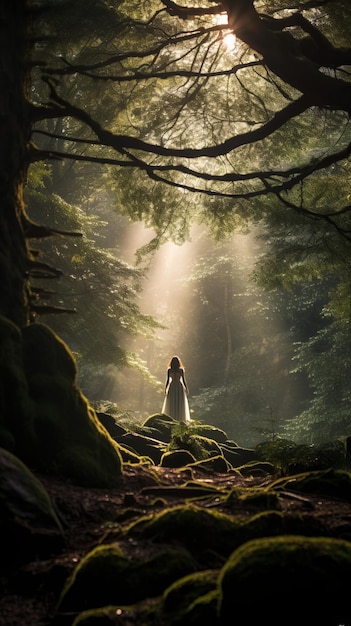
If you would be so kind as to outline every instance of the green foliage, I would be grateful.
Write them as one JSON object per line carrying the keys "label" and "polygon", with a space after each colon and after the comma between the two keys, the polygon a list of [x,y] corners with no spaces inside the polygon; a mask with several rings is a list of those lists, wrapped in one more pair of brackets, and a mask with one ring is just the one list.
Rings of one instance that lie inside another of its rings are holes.
{"label": "green foliage", "polygon": [[[218,19],[214,12],[169,10],[157,1],[108,3],[76,0],[68,4],[53,3],[48,11],[39,13],[33,25],[34,34],[46,32],[48,39],[35,45],[32,98],[38,106],[49,99],[47,82],[42,82],[40,68],[45,62],[47,76],[53,77],[51,99],[55,102],[55,87],[61,97],[77,106],[72,113],[37,123],[35,138],[38,147],[54,155],[69,151],[72,159],[87,159],[87,164],[54,161],[48,170],[34,171],[31,179],[36,193],[31,202],[54,221],[59,212],[69,215],[77,205],[85,209],[77,221],[87,235],[86,241],[66,244],[63,252],[55,241],[48,255],[65,270],[58,301],[76,307],[80,317],[53,321],[53,327],[71,346],[79,365],[79,378],[85,392],[96,401],[112,398],[121,406],[147,416],[158,400],[159,364],[147,356],[147,342],[154,342],[157,324],[139,308],[145,274],[121,262],[115,253],[127,231],[121,215],[153,229],[151,239],[138,250],[139,269],[168,239],[180,244],[190,239],[191,224],[208,226],[216,240],[227,243],[233,233],[256,231],[264,245],[255,249],[257,285],[271,291],[268,295],[246,284],[249,273],[228,249],[207,250],[183,287],[190,293],[186,318],[196,320],[192,329],[174,307],[160,322],[169,326],[173,344],[181,346],[194,373],[192,409],[197,418],[213,422],[251,446],[270,431],[304,441],[349,433],[350,399],[347,381],[350,308],[350,225],[348,159],[350,132],[348,105],[298,107],[301,91],[294,85],[301,72],[286,72],[295,63],[310,75],[307,87],[328,78],[325,99],[348,90],[343,64],[351,11],[345,2],[324,3],[322,9],[304,5],[303,25],[282,20],[279,12],[292,7],[284,0],[254,5],[264,35],[249,42],[237,40],[235,50],[226,50]],[[311,365],[312,344],[326,326],[322,311],[339,325],[340,339],[336,355],[342,365],[336,394],[330,393],[339,371],[335,359],[332,377],[326,365],[328,351]],[[277,75],[259,46],[263,43],[289,61]],[[101,251],[101,242],[109,227],[112,209],[118,216],[120,238],[108,234],[109,244]],[[340,60],[330,62],[328,58],[333,46],[340,46]],[[291,371],[292,345],[296,345],[296,367]],[[56,198],[42,193],[44,179],[47,193],[54,189]],[[135,343],[138,336],[146,343]]]}
{"label": "green foliage", "polygon": [[312,441],[318,443],[339,437],[348,434],[351,424],[350,408],[351,400],[349,381],[351,374],[351,355],[349,347],[349,328],[336,322],[327,326],[319,331],[307,341],[298,343],[296,347],[295,360],[297,364],[295,371],[299,372],[303,371],[307,373],[314,395],[310,405],[294,420],[289,421],[286,425],[286,431],[288,435],[296,436],[305,441]]}
{"label": "green foliage", "polygon": [[[116,387],[115,397],[125,386],[122,370],[133,370],[136,381],[144,379],[154,387],[157,383],[142,358],[128,349],[135,337],[151,338],[158,324],[151,316],[142,313],[138,301],[144,276],[144,272],[118,258],[115,249],[107,248],[104,242],[107,222],[98,215],[78,207],[71,202],[67,202],[61,197],[49,193],[47,186],[47,170],[37,165],[30,167],[31,175],[26,194],[29,214],[34,221],[65,232],[81,232],[83,237],[56,236],[40,243],[41,255],[55,267],[59,267],[63,273],[57,293],[47,290],[47,279],[38,277],[33,283],[39,294],[43,294],[46,300],[37,317],[50,323],[51,327],[70,345],[78,364],[80,385],[91,399],[104,400],[104,395],[100,390],[103,385]],[[74,309],[76,314],[56,316],[45,314],[47,301],[53,307]],[[82,202],[82,197],[78,192],[75,197]]]}
{"label": "green foliage", "polygon": [[148,417],[142,424],[143,429],[147,431],[151,435],[149,436],[154,436],[159,439],[163,442],[167,443],[171,440],[173,429],[178,427],[179,422],[175,419],[167,415],[161,414],[153,414]]}
{"label": "green foliage", "polygon": [[[168,447],[168,451],[181,450],[186,450],[190,452],[196,460],[206,459],[211,455],[211,451],[206,444],[211,442],[209,439],[192,434],[191,427],[190,427],[183,423],[179,423],[172,431],[172,437]],[[215,442],[214,441],[210,446],[213,451]]]}
{"label": "green foliage", "polygon": [[329,468],[343,468],[346,464],[346,454],[345,445],[340,441],[336,440],[315,445],[298,444],[291,440],[278,439],[274,441],[268,441],[262,442],[256,446],[255,450],[260,459],[270,462],[280,471],[284,474],[288,474],[305,471]]}

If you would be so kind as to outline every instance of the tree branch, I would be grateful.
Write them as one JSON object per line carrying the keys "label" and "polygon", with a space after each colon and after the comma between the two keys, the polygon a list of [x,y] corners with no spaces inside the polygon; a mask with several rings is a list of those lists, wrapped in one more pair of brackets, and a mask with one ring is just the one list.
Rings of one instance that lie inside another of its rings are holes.
{"label": "tree branch", "polygon": [[105,129],[85,111],[73,105],[59,96],[51,83],[47,81],[50,86],[52,100],[60,105],[57,110],[60,117],[72,117],[86,124],[95,134],[103,145],[110,147],[121,153],[128,149],[132,149],[162,156],[186,158],[215,157],[225,155],[242,146],[259,141],[269,136],[282,126],[289,120],[307,110],[311,104],[310,100],[303,95],[295,101],[290,103],[283,109],[279,111],[266,123],[254,130],[230,138],[219,144],[196,149],[192,148],[177,149],[149,143],[137,138],[126,135],[116,135]]}
{"label": "tree branch", "polygon": [[[229,26],[241,41],[245,42],[250,48],[260,54],[268,68],[277,76],[310,99],[314,105],[341,110],[351,113],[351,83],[330,76],[318,70],[322,64],[322,57],[317,64],[306,56],[301,56],[298,41],[290,34],[277,29],[280,21],[260,16],[255,9],[252,1],[242,0],[222,0],[223,7],[227,10]],[[314,56],[322,50],[324,54],[327,46],[326,40],[321,36],[317,37],[316,30],[309,26],[307,20],[295,17],[303,27],[313,33],[313,42],[319,44],[314,46]],[[284,20],[279,25],[284,27]]]}

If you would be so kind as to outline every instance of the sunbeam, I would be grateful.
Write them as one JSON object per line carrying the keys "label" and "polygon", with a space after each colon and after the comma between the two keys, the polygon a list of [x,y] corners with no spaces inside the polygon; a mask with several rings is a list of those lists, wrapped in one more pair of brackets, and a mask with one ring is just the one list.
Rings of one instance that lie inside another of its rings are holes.
{"label": "sunbeam", "polygon": [[[248,234],[235,234],[228,240],[216,243],[204,226],[194,226],[190,239],[181,246],[168,241],[160,247],[150,260],[138,299],[138,305],[143,314],[152,316],[160,326],[152,337],[125,337],[125,349],[136,358],[137,369],[126,369],[118,374],[111,399],[141,419],[161,411],[168,362],[173,355],[178,355],[184,364],[189,391],[189,404],[192,419],[204,421],[222,428],[234,439],[240,438],[247,446],[260,437],[258,430],[273,428],[272,424],[283,415],[288,417],[293,409],[292,397],[298,397],[299,391],[290,373],[292,349],[287,332],[286,322],[279,313],[280,294],[277,302],[253,281],[252,274],[257,260],[264,252],[264,245],[255,231]],[[125,254],[129,263],[133,263],[132,254],[153,240],[155,233],[141,223],[130,224],[124,240]],[[140,372],[141,367],[148,373],[146,379]]]}

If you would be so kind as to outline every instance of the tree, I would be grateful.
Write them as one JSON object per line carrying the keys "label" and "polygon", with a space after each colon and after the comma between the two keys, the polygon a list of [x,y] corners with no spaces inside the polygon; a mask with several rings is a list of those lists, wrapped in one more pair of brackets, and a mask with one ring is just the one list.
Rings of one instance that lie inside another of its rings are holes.
{"label": "tree", "polygon": [[307,379],[313,396],[285,426],[289,436],[310,443],[335,439],[348,433],[350,428],[350,404],[349,383],[351,372],[350,322],[351,318],[351,285],[349,277],[349,254],[341,239],[335,239],[329,247],[330,233],[327,228],[320,228],[318,236],[312,227],[305,227],[295,214],[282,218],[278,212],[272,215],[267,229],[260,234],[269,247],[269,253],[262,256],[256,267],[256,281],[275,297],[285,291],[284,301],[280,305],[280,314],[287,318],[292,332],[293,360],[290,369],[293,374],[303,374]]}
{"label": "tree", "polygon": [[[348,202],[347,158],[349,153],[348,95],[347,65],[350,55],[345,24],[350,18],[350,8],[343,2],[306,2],[296,8],[267,1],[261,13],[254,2],[231,2],[181,5],[173,2],[125,3],[116,7],[93,3],[81,21],[78,1],[71,6],[68,32],[76,34],[74,46],[55,37],[56,61],[49,64],[41,43],[40,56],[47,65],[35,76],[36,103],[32,110],[37,123],[32,158],[106,164],[114,179],[113,190],[120,210],[156,229],[156,237],[143,252],[151,252],[169,237],[180,243],[188,236],[191,220],[209,224],[217,237],[236,230],[251,221],[265,223],[268,232],[279,227],[283,242],[281,254],[286,256],[287,245],[294,250],[285,266],[285,282],[334,276],[336,283],[344,284],[347,275],[341,268],[340,258],[349,259],[350,212]],[[55,34],[67,24],[67,6],[56,5],[36,23],[36,29]],[[228,50],[225,40],[232,31],[236,37],[236,47]],[[89,93],[89,106],[81,106],[82,94]],[[140,172],[130,185],[130,171]],[[51,128],[60,122],[60,132]]]}
{"label": "tree", "polygon": [[[348,124],[350,85],[346,75],[351,53],[346,38],[350,8],[346,2],[304,2],[293,8],[267,1],[261,13],[253,1],[236,0],[187,6],[168,0],[144,4],[124,3],[116,7],[102,2],[84,4],[87,20],[82,20],[79,0],[68,5],[55,2],[38,10],[31,3],[17,2],[14,9],[4,9],[4,20],[16,34],[16,57],[22,68],[16,75],[16,84],[26,84],[29,67],[23,65],[26,17],[32,15],[32,37],[37,40],[33,58],[32,76],[41,77],[48,90],[37,89],[27,107],[20,88],[12,96],[22,107],[9,105],[8,116],[20,118],[23,129],[22,136],[28,138],[31,124],[56,141],[55,149],[42,150],[36,135],[27,152],[21,152],[22,171],[26,163],[44,159],[69,159],[108,163],[120,169],[138,170],[149,178],[180,190],[198,191],[209,199],[224,198],[219,215],[265,215],[268,197],[276,197],[282,205],[315,222],[324,222],[344,238],[349,239],[349,212],[346,177],[330,205],[315,189],[321,176],[346,168],[350,147]],[[29,255],[23,240],[14,266],[20,264],[16,300],[22,311],[32,303],[24,295],[28,290],[25,268]],[[160,237],[170,220],[170,209],[166,206],[139,207],[139,218],[151,213]],[[110,128],[105,127],[106,110],[95,102],[89,111],[85,97],[90,83],[115,112]],[[236,50],[229,53],[223,44],[225,35],[234,32],[238,42]],[[62,39],[62,23],[77,35],[75,43]],[[8,313],[15,289],[14,283],[3,302],[2,311]],[[152,114],[155,103],[162,98],[163,108],[159,120]],[[201,219],[212,219],[211,209],[205,204]],[[47,33],[51,47],[50,54],[42,34]],[[51,132],[39,126],[50,119]],[[213,92],[223,97],[220,110]],[[57,132],[60,120],[66,122],[61,134]],[[26,221],[25,210],[22,205],[17,212]],[[92,34],[87,27],[93,20],[96,27]],[[51,63],[52,51],[61,53]],[[113,98],[107,92],[112,84]],[[328,133],[321,132],[328,124]]]}
{"label": "tree", "polygon": [[[55,234],[55,229],[31,222],[23,200],[23,189],[28,167],[38,161],[51,160],[59,170],[59,160],[104,164],[114,171],[117,202],[123,199],[124,211],[154,225],[156,233],[155,247],[167,237],[187,237],[190,213],[195,221],[213,224],[220,233],[239,227],[248,220],[265,220],[268,225],[273,206],[282,215],[296,214],[300,229],[307,228],[314,242],[335,259],[350,256],[350,215],[348,169],[350,149],[350,98],[348,28],[351,22],[349,4],[344,1],[307,0],[292,7],[284,1],[259,3],[241,0],[182,4],[167,0],[113,4],[105,2],[35,3],[18,0],[1,8],[2,55],[7,65],[2,77],[4,116],[1,121],[2,155],[1,273],[3,284],[0,313],[20,326],[31,321],[38,305],[38,293],[30,287],[32,275],[59,276],[60,272],[40,261],[30,242]],[[230,51],[226,47],[226,35],[235,34],[238,46]],[[317,247],[313,245],[302,249],[301,260]],[[347,293],[341,282],[334,292]],[[139,173],[130,185],[130,172]]]}
{"label": "tree", "polygon": [[[121,5],[118,43],[114,42],[115,54],[109,57],[99,49],[91,63],[75,48],[69,58],[61,60],[61,66],[46,68],[46,76],[61,77],[60,89],[47,77],[51,101],[47,107],[35,107],[33,114],[36,118],[69,118],[79,122],[80,128],[85,130],[90,151],[84,158],[98,159],[94,147],[97,141],[118,155],[116,166],[141,170],[152,179],[182,189],[201,192],[206,195],[246,201],[271,195],[278,197],[282,203],[315,220],[327,220],[347,236],[348,227],[344,222],[349,212],[343,193],[330,210],[321,202],[316,206],[313,196],[301,203],[299,187],[334,165],[342,164],[349,155],[348,119],[350,86],[345,67],[350,61],[350,50],[339,44],[334,46],[325,35],[342,38],[342,28],[330,3],[307,2],[282,19],[273,3],[266,2],[265,13],[258,14],[253,2],[234,0],[204,7],[183,7],[169,0],[149,3],[146,8],[139,4]],[[59,94],[73,75],[85,86],[88,79],[94,80],[106,98],[106,83],[118,84],[124,97],[117,97],[117,117],[120,128],[133,129],[133,134],[121,134],[105,128],[97,110],[88,112]],[[222,44],[223,34],[233,31],[239,41],[237,51],[229,54]],[[163,109],[159,120],[150,114],[162,97]],[[250,166],[238,168],[231,159],[245,163],[250,153]],[[339,2],[336,7],[349,17],[346,3]],[[228,14],[228,24],[218,24],[218,17]],[[327,18],[331,19],[332,28],[324,35]],[[316,22],[322,12],[323,28],[317,29]],[[321,136],[321,129],[327,123],[329,127],[328,135]],[[220,99],[211,97],[213,92],[226,99],[225,108]],[[56,157],[54,151],[37,157]],[[345,138],[336,142],[344,127]],[[139,47],[136,55],[133,47],[137,40]],[[130,124],[124,117],[127,108]],[[277,141],[281,153],[277,159]],[[145,41],[140,49],[141,35]],[[148,94],[151,108],[146,105]]]}
{"label": "tree", "polygon": [[[151,382],[151,378],[142,360],[132,353],[129,346],[135,337],[145,337],[152,338],[157,325],[151,317],[141,312],[139,302],[145,272],[120,259],[116,256],[122,246],[126,219],[115,214],[109,208],[107,195],[98,172],[86,178],[80,167],[70,168],[67,173],[63,167],[54,189],[61,188],[61,197],[52,189],[52,169],[38,164],[30,168],[25,196],[28,214],[36,223],[45,221],[58,233],[63,231],[64,236],[48,237],[41,244],[41,252],[52,266],[60,268],[61,277],[58,285],[51,289],[47,287],[48,280],[39,273],[38,277],[32,280],[32,286],[44,302],[33,306],[37,320],[47,323],[70,347],[77,361],[79,384],[91,401],[111,399],[115,396],[123,397],[124,381],[119,373],[121,369],[133,367]],[[80,237],[68,237],[65,233],[78,233]],[[128,389],[131,396],[135,395],[130,384]],[[74,315],[66,315],[69,306]]]}

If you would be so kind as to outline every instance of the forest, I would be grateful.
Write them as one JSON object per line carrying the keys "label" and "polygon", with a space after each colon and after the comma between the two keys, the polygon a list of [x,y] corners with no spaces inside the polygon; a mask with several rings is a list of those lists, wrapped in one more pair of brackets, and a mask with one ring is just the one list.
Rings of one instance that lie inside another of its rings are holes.
{"label": "forest", "polygon": [[[0,6],[0,200],[0,523],[3,559],[0,569],[0,624],[4,626],[104,626],[108,624],[151,626],[198,626],[208,619],[219,626],[233,623],[228,615],[244,615],[242,624],[254,624],[252,596],[264,625],[279,626],[283,620],[277,602],[289,592],[296,601],[284,614],[285,625],[351,626],[347,584],[351,571],[351,432],[351,203],[350,199],[351,105],[351,5],[345,0],[16,0]],[[180,424],[162,411],[167,370],[171,355],[181,356],[189,389],[190,423]]]}
{"label": "forest", "polygon": [[[193,418],[216,424],[247,446],[276,435],[311,444],[348,435],[350,416],[350,222],[348,162],[350,144],[347,3],[306,3],[307,13],[293,11],[288,3],[265,2],[260,38],[244,26],[231,31],[240,3],[210,3],[201,7],[152,2],[87,3],[82,15],[79,3],[44,3],[33,22],[34,46],[31,97],[37,120],[33,128],[30,165],[25,199],[30,219],[60,231],[79,231],[83,237],[50,237],[39,247],[48,262],[63,273],[58,284],[49,291],[46,270],[33,281],[50,299],[35,305],[35,319],[49,324],[69,345],[77,359],[80,384],[90,401],[124,419],[140,420],[160,410],[167,363],[172,354],[180,354],[186,366]],[[290,62],[277,69],[278,44]],[[54,307],[75,310],[76,314],[51,315]],[[258,18],[252,3],[245,3],[249,20]]]}

